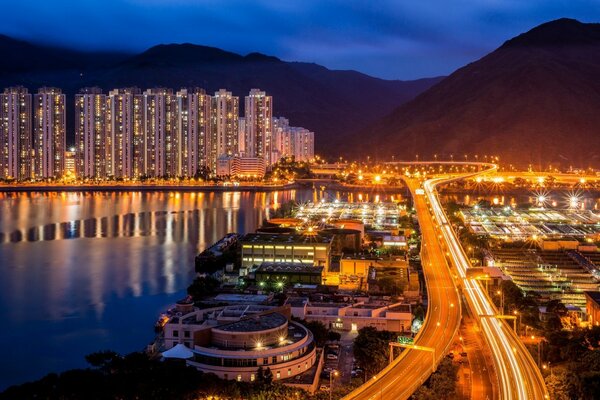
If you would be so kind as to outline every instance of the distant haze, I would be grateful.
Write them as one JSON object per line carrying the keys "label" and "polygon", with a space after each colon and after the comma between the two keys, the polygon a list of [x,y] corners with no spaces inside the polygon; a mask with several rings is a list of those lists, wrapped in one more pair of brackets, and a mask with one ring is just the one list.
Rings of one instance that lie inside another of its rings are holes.
{"label": "distant haze", "polygon": [[259,0],[250,2],[239,0],[94,0],[75,2],[68,0],[42,1],[4,1],[1,33],[33,42],[64,46],[80,50],[122,51],[136,53],[158,43],[180,43],[187,42],[218,47],[244,54],[257,50],[290,61],[298,60],[318,63],[332,69],[353,69],[386,79],[412,79],[430,76],[447,75],[459,67],[484,55],[501,44],[504,40],[543,22],[562,17],[576,18],[584,22],[600,21],[600,2],[593,0],[484,0],[462,0],[449,2],[445,0],[430,0],[422,2],[385,0],[375,1],[305,0],[300,2]]}

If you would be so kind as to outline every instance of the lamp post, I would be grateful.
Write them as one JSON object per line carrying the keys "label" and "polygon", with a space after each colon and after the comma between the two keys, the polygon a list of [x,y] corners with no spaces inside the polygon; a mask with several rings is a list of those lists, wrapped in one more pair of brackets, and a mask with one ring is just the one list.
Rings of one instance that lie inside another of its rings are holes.
{"label": "lamp post", "polygon": [[547,364],[543,364],[542,368],[544,369],[544,370],[548,368],[550,371],[550,376],[553,376],[551,364],[551,362],[547,362]]}
{"label": "lamp post", "polygon": [[518,328],[518,332],[520,336],[521,328],[521,321],[522,313],[521,313],[516,310],[514,310],[513,313],[516,317],[518,315],[519,319]]}
{"label": "lamp post", "polygon": [[333,386],[332,388],[333,383],[333,379],[334,375],[336,378],[339,374],[340,373],[336,370],[334,370],[330,372],[330,381],[329,390],[329,399],[332,400],[332,396]]}
{"label": "lamp post", "polygon": [[501,304],[501,314],[504,315],[504,294],[502,289],[499,290],[498,289],[496,293],[500,296]]}

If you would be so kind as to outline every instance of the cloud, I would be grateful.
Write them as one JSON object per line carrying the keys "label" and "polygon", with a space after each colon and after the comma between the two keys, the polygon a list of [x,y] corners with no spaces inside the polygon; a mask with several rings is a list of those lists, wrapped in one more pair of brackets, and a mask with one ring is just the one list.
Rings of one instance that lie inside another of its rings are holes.
{"label": "cloud", "polygon": [[592,0],[458,0],[398,1],[305,0],[301,1],[279,0],[257,0],[252,2],[237,0],[92,0],[82,1],[57,0],[12,2],[4,5],[7,16],[3,24],[3,33],[35,42],[43,42],[83,49],[140,51],[159,43],[189,42],[219,47],[241,53],[258,51],[288,60],[317,62],[331,68],[355,69],[381,77],[409,79],[450,73],[455,69],[486,54],[506,40],[543,22],[565,16],[591,22],[600,20],[600,3]]}

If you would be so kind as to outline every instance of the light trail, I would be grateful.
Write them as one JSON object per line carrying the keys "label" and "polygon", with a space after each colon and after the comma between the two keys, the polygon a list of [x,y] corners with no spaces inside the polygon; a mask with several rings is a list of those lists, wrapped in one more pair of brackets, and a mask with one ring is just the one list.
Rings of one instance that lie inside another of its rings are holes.
{"label": "light trail", "polygon": [[[486,293],[475,279],[467,278],[467,270],[470,266],[470,262],[449,223],[435,190],[437,185],[446,183],[459,179],[468,178],[478,174],[465,174],[450,178],[436,178],[425,181],[423,186],[433,214],[439,223],[440,229],[452,261],[452,265],[456,267],[468,304],[479,322],[487,342],[491,349],[500,385],[501,399],[544,399],[549,398],[542,376],[532,357],[516,335],[506,323],[492,318],[484,318],[480,316],[492,316],[498,313]],[[488,169],[484,172],[491,172],[496,170],[496,166],[487,164]]]}

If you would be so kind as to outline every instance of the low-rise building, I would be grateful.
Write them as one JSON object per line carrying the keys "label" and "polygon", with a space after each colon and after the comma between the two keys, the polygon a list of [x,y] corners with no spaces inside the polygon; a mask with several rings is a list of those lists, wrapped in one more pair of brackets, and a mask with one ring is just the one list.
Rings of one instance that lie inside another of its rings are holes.
{"label": "low-rise building", "polygon": [[321,284],[322,280],[323,266],[315,266],[297,262],[263,262],[254,273],[255,279],[257,283],[262,282],[280,284],[284,286],[299,284]]}
{"label": "low-rise building", "polygon": [[225,307],[204,310],[196,309],[184,315],[173,317],[165,326],[165,348],[170,349],[182,343],[191,349],[193,356],[186,360],[187,364],[207,373],[213,373],[223,379],[234,379],[240,381],[254,381],[259,367],[271,369],[274,381],[296,376],[308,370],[317,362],[316,347],[312,333],[302,325],[289,319],[289,307],[241,306]]}
{"label": "low-rise building", "polygon": [[319,321],[334,330],[355,331],[365,327],[373,327],[379,330],[386,330],[394,332],[409,332],[412,320],[412,309],[410,304],[397,303],[391,304],[384,302],[358,302],[353,304],[345,302],[312,302],[305,298],[290,298],[287,302],[291,308],[292,316],[309,321]]}
{"label": "low-rise building", "polygon": [[330,236],[320,235],[278,234],[252,233],[244,235],[240,240],[241,244],[241,263],[242,267],[248,270],[254,267],[260,266],[263,262],[280,263],[300,263],[310,266],[323,267],[326,272],[329,269],[332,238]]}
{"label": "low-rise building", "polygon": [[265,175],[266,169],[266,164],[263,158],[259,157],[250,157],[228,156],[224,155],[219,157],[217,161],[216,176],[227,176],[243,178],[261,178]]}
{"label": "low-rise building", "polygon": [[586,312],[588,316],[588,322],[593,326],[600,326],[600,291],[587,291],[583,293],[585,293],[586,305]]}

